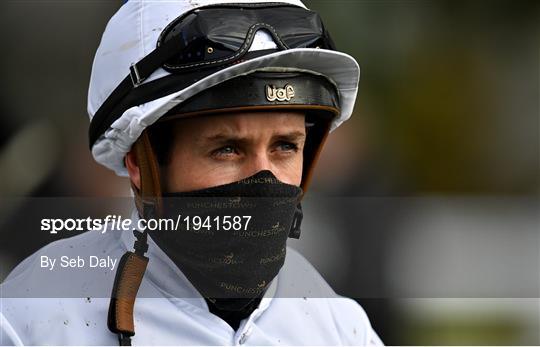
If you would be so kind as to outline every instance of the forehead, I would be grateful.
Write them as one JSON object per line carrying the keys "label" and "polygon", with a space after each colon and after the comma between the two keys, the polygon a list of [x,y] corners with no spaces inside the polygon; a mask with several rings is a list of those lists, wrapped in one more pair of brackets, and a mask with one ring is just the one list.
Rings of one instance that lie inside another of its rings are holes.
{"label": "forehead", "polygon": [[259,111],[257,112],[248,112],[226,113],[213,115],[197,116],[178,120],[174,125],[174,130],[176,134],[181,134],[188,137],[200,137],[224,134],[224,135],[231,134],[236,136],[253,137],[272,134],[285,134],[291,132],[297,132],[305,129],[305,116],[303,112],[295,111]]}

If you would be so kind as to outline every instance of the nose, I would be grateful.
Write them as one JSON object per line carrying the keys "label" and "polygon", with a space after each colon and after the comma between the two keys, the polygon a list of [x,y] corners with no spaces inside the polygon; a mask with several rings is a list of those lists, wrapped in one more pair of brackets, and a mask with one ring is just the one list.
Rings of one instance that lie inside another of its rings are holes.
{"label": "nose", "polygon": [[[246,165],[246,172],[247,176],[250,176],[258,172],[266,170],[273,171],[274,167],[273,166],[268,154],[266,151],[258,151],[253,153],[248,157]],[[275,174],[277,173],[273,172],[275,176]]]}

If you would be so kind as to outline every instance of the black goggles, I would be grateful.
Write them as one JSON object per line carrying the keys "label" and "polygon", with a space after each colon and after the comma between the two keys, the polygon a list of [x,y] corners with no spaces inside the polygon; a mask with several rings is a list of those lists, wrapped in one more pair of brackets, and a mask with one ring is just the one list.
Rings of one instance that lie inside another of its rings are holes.
{"label": "black goggles", "polygon": [[[317,13],[297,6],[281,3],[246,3],[213,5],[194,9],[175,19],[164,29],[159,37],[156,49],[139,61],[130,67],[130,73],[115,89],[98,110],[91,121],[89,132],[90,149],[97,140],[123,112],[129,108],[155,99],[185,88],[199,80],[235,63],[271,53],[274,49],[268,50],[248,52],[257,31],[265,30],[272,36],[279,50],[295,48],[318,48],[335,50],[334,44]],[[172,75],[142,84],[149,76],[159,68],[169,71]]]}
{"label": "black goggles", "polygon": [[300,48],[314,48],[335,49],[328,33],[325,29],[319,15],[315,12],[291,5],[276,3],[256,3],[236,5],[216,5],[195,9],[176,19],[167,26],[160,35],[157,45],[158,49],[169,42],[176,42],[177,53],[168,60],[162,67],[171,72],[197,68],[198,69],[218,64],[222,65],[240,58],[247,52],[251,45],[256,32],[260,30],[265,30],[271,35],[279,49]]}

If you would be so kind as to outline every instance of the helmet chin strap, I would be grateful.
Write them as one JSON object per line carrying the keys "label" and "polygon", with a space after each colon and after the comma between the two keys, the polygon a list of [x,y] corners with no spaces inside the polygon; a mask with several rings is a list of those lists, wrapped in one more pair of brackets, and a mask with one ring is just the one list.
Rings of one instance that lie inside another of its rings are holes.
{"label": "helmet chin strap", "polygon": [[[136,239],[134,246],[134,252],[128,251],[122,256],[118,266],[112,291],[107,323],[110,331],[118,335],[120,345],[131,346],[131,337],[135,335],[135,329],[133,316],[135,300],[145,272],[149,259],[144,255],[148,249],[147,238],[147,232],[134,230],[134,235]],[[140,190],[131,182],[135,197],[135,203],[140,217],[146,219],[157,218],[161,215],[162,201],[162,194],[161,177],[158,163],[150,142],[148,131],[144,130],[140,137],[135,143],[133,148],[139,169],[140,177]],[[306,152],[308,156],[304,158],[308,164],[303,174],[301,186],[304,192],[311,180],[314,166],[320,154],[329,132],[330,122],[324,126],[310,128],[309,140],[306,144]],[[295,220],[290,237],[299,238],[302,212],[299,204]]]}
{"label": "helmet chin strap", "polygon": [[[109,307],[107,324],[110,331],[118,335],[120,345],[131,345],[131,337],[135,335],[135,331],[133,315],[135,300],[148,263],[148,258],[144,255],[148,248],[146,231],[133,230],[136,240],[134,246],[134,252],[128,251],[121,258],[116,274]],[[135,193],[135,204],[141,218],[158,218],[161,207],[161,190],[159,168],[150,143],[146,129],[133,146],[140,174],[140,190],[132,184],[132,188]]]}
{"label": "helmet chin strap", "polygon": [[312,179],[314,168],[320,156],[323,147],[329,134],[331,123],[328,121],[315,127],[308,128],[308,133],[306,137],[306,141],[304,151],[304,163],[308,163],[303,169],[301,185],[300,186],[305,194]]}
{"label": "helmet chin strap", "polygon": [[152,148],[148,133],[145,129],[134,145],[134,149],[140,176],[140,190],[132,184],[132,187],[135,193],[135,201],[140,217],[149,219],[157,217],[161,209],[162,201],[161,175],[157,159]]}

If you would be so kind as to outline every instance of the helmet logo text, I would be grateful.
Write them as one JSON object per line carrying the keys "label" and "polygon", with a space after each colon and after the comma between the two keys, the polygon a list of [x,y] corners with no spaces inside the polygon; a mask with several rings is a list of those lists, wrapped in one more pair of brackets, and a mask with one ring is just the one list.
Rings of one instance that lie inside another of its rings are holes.
{"label": "helmet logo text", "polygon": [[292,85],[287,84],[282,88],[278,88],[273,85],[266,85],[266,96],[267,100],[271,102],[274,101],[289,101],[293,98],[295,94],[294,89]]}

